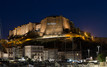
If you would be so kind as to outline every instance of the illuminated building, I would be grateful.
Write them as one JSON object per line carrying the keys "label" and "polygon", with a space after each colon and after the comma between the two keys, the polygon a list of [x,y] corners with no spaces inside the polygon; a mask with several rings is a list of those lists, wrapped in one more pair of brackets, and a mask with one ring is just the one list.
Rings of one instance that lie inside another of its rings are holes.
{"label": "illuminated building", "polygon": [[63,31],[65,30],[70,30],[71,28],[70,27],[70,23],[71,21],[66,18],[62,16],[50,16],[52,17],[47,17],[41,21],[40,35],[40,36],[47,35],[54,35],[59,34],[59,35],[65,32]]}
{"label": "illuminated building", "polygon": [[24,49],[22,47],[18,46],[16,49],[16,57],[18,58],[22,58],[24,55]]}
{"label": "illuminated building", "polygon": [[11,58],[12,60],[13,56],[13,48],[11,47],[6,48],[7,50],[8,58]]}
{"label": "illuminated building", "polygon": [[49,35],[59,35],[64,33],[64,31],[70,31],[71,30],[71,26],[73,26],[72,20],[71,22],[69,19],[68,19],[62,16],[49,16],[51,17],[47,17],[40,21],[42,22],[38,23],[32,23],[30,22],[27,24],[22,25],[17,27],[13,30],[10,30],[9,33],[9,38],[16,36],[21,36],[25,35],[29,32],[31,31],[35,31],[38,35],[38,36]]}
{"label": "illuminated building", "polygon": [[40,29],[40,25],[36,25],[36,23],[32,23],[30,22],[27,24],[19,26],[13,30],[10,30],[9,33],[9,37],[13,36],[13,37],[18,35],[19,36],[27,34],[30,30],[31,31],[36,30],[34,31],[38,30],[39,27]]}
{"label": "illuminated building", "polygon": [[18,37],[22,37],[26,36],[30,33],[35,33],[33,35],[38,37],[47,38],[53,38],[58,37],[56,38],[61,37],[66,37],[67,34],[74,34],[74,37],[77,36],[75,37],[79,36],[83,38],[85,41],[85,38],[90,38],[91,40],[91,34],[90,33],[81,31],[79,28],[74,27],[74,24],[68,19],[62,16],[51,16],[47,17],[41,20],[40,23],[32,23],[30,22],[27,24],[22,25],[17,27],[13,30],[10,30],[9,33],[9,37],[7,38],[12,39],[14,39]]}
{"label": "illuminated building", "polygon": [[[58,39],[56,38],[62,39],[62,41],[66,40],[71,42],[72,41],[74,40],[72,39],[79,38],[83,40],[91,41],[91,38],[93,41],[93,38],[90,33],[82,31],[78,28],[74,27],[74,24],[68,19],[62,16],[50,16],[48,17],[47,17],[41,20],[40,23],[34,23],[30,22],[27,24],[22,25],[17,27],[12,30],[9,31],[9,37],[8,37],[9,39],[8,44],[10,44],[10,46],[13,42],[13,45],[25,45],[24,50],[25,53],[24,53],[28,58],[32,58],[36,61],[51,60],[56,60],[58,55],[58,50],[60,49],[57,45],[57,50],[55,49],[51,49],[43,50],[45,46],[44,45],[43,43],[42,45],[44,46],[31,45],[26,46],[26,43],[29,42],[29,44],[32,44],[32,40],[34,45],[37,42],[47,42],[50,38],[50,40],[53,39]],[[64,55],[65,59],[68,59],[74,57],[73,52],[72,51],[70,52],[65,53],[65,52],[63,53],[67,55]],[[21,57],[22,55],[22,53],[18,53],[20,51],[24,51],[19,49],[16,51],[17,53],[18,54],[14,54],[18,57]],[[80,51],[79,53],[78,51],[77,55],[80,55],[76,58],[81,59],[81,55]],[[63,44],[59,44],[60,46]],[[76,45],[75,49],[77,47]],[[72,50],[72,48],[70,49]],[[41,45],[40,43],[39,44]],[[60,56],[60,53],[59,54]]]}
{"label": "illuminated building", "polygon": [[58,59],[61,60],[68,59],[77,60],[81,60],[82,59],[82,55],[81,51],[70,51],[64,52],[65,51],[61,52],[58,52]]}
{"label": "illuminated building", "polygon": [[43,53],[44,47],[43,46],[39,46],[30,45],[26,46],[24,48],[25,52],[24,50],[25,54],[26,57],[27,55],[27,57],[35,60],[36,61],[43,61]]}
{"label": "illuminated building", "polygon": [[23,49],[24,48],[22,48],[18,46],[19,47],[7,47],[6,50],[7,50],[8,58],[13,59],[18,58],[22,58],[23,56],[23,51],[24,53]]}
{"label": "illuminated building", "polygon": [[44,60],[54,61],[58,59],[57,57],[58,55],[58,49],[44,49],[43,53],[44,51]]}

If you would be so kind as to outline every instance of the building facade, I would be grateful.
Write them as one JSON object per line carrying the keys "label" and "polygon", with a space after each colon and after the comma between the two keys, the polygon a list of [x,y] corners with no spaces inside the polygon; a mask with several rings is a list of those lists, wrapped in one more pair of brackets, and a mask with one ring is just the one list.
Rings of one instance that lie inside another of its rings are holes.
{"label": "building facade", "polygon": [[36,61],[43,61],[43,53],[44,47],[42,46],[29,45],[24,47],[25,51],[25,56],[27,56],[27,57],[32,59]]}
{"label": "building facade", "polygon": [[44,49],[43,53],[44,51],[44,62],[46,60],[50,61],[54,61],[58,59],[58,49]]}
{"label": "building facade", "polygon": [[70,30],[71,28],[70,27],[70,23],[71,21],[66,18],[62,16],[50,16],[52,17],[47,17],[40,22],[41,24],[40,32],[40,36],[43,36],[44,34],[47,35],[54,35],[59,34],[59,35],[63,33],[63,30],[67,29]]}
{"label": "building facade", "polygon": [[65,52],[58,52],[58,59],[61,60],[67,59],[76,60],[81,60],[82,59],[82,55],[81,51],[69,51]]}
{"label": "building facade", "polygon": [[[8,57],[10,59],[15,59],[13,60],[20,58],[22,58],[24,56],[23,52],[24,54],[23,48],[22,48],[18,46],[19,47],[10,47],[6,48]],[[5,53],[5,55],[6,55],[6,54]]]}

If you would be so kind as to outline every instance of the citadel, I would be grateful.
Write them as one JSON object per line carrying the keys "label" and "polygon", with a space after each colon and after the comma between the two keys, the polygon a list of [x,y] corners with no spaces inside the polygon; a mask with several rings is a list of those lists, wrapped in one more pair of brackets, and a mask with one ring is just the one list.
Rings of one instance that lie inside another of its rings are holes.
{"label": "citadel", "polygon": [[[9,39],[11,37],[18,36],[22,36],[27,34],[27,33],[32,31],[39,36],[54,35],[52,36],[57,35],[61,35],[69,33],[73,33],[81,35],[85,35],[83,34],[85,33],[78,28],[74,27],[74,26],[73,22],[66,18],[62,16],[51,16],[47,17],[40,21],[42,22],[38,23],[33,23],[29,22],[28,24],[22,25],[15,28],[13,29],[15,30],[10,30],[9,33]],[[91,34],[87,32],[87,36],[91,37]]]}
{"label": "citadel", "polygon": [[[78,28],[75,27],[73,22],[66,18],[62,16],[48,16],[40,21],[40,23],[34,23],[30,22],[27,24],[22,25],[17,27],[12,30],[9,31],[9,33],[8,40],[1,40],[0,42],[2,45],[4,49],[0,53],[0,58],[9,59],[9,60],[14,59],[12,60],[20,59],[22,62],[21,58],[24,57],[24,58],[26,57],[32,59],[34,61],[47,61],[45,60],[52,61],[64,61],[65,59],[70,60],[77,60],[79,61],[84,58],[90,58],[89,53],[87,56],[87,48],[88,48],[93,45],[90,45],[90,43],[94,42],[94,38],[91,34],[91,33],[83,31]],[[93,54],[94,58],[96,55]],[[94,43],[95,44],[94,47],[96,47],[96,44]],[[83,51],[84,49],[85,51],[85,52]]]}

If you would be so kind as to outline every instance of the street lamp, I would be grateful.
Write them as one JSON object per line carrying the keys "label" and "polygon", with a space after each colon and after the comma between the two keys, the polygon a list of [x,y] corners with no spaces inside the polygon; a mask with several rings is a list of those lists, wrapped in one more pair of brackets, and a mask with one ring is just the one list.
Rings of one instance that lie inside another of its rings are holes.
{"label": "street lamp", "polygon": [[88,49],[88,59],[90,55],[90,49]]}
{"label": "street lamp", "polygon": [[96,53],[98,56],[98,51]]}
{"label": "street lamp", "polygon": [[98,54],[99,54],[99,50],[100,46],[97,46],[98,50]]}

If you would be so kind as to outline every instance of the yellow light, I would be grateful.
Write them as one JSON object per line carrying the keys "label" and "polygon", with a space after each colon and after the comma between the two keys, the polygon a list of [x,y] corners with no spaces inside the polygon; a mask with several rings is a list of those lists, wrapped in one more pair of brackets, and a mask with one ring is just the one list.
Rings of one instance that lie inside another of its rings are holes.
{"label": "yellow light", "polygon": [[68,37],[71,37],[71,34],[67,34],[64,36]]}
{"label": "yellow light", "polygon": [[[85,36],[80,35],[76,34],[66,34],[65,36],[70,38],[66,38],[69,39],[72,37],[79,37],[83,39],[84,40],[85,40]],[[88,36],[86,33],[84,34],[87,36]]]}
{"label": "yellow light", "polygon": [[79,55],[77,52],[77,57]]}
{"label": "yellow light", "polygon": [[24,41],[30,41],[32,39],[27,39]]}
{"label": "yellow light", "polygon": [[84,34],[87,38],[88,36],[86,32],[85,31]]}
{"label": "yellow light", "polygon": [[92,36],[91,37],[91,38],[94,42],[94,37]]}
{"label": "yellow light", "polygon": [[82,39],[85,40],[85,38],[86,37],[82,36]]}
{"label": "yellow light", "polygon": [[72,39],[70,38],[65,38],[68,39]]}

